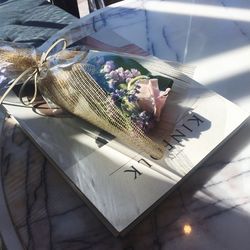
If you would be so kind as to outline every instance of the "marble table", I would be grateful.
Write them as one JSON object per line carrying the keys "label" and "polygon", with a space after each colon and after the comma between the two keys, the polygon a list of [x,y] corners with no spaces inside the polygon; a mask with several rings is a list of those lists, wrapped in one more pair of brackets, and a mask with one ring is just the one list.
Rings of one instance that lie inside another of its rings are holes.
{"label": "marble table", "polygon": [[[1,198],[6,206],[1,214],[5,226],[1,233],[5,244],[10,249],[76,249],[228,249],[249,249],[250,241],[250,148],[249,121],[174,192],[138,225],[124,237],[115,238],[103,225],[24,134],[11,118],[2,116],[1,155]],[[93,13],[79,20],[82,24],[82,37],[86,36],[110,27],[119,34],[142,48],[151,54],[160,58],[193,65],[195,68],[194,79],[240,106],[246,112],[250,113],[249,95],[250,91],[250,2],[245,0],[219,0],[139,1],[132,0],[119,3]],[[46,46],[65,33],[69,41],[74,42],[75,37],[69,35],[69,31],[77,27],[78,22],[68,26],[47,41]],[[17,174],[20,181],[16,181]]]}

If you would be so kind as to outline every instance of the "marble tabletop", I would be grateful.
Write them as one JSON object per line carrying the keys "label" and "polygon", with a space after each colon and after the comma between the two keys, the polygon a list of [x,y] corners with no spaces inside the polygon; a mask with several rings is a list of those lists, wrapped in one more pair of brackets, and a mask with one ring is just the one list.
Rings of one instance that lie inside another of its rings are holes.
{"label": "marble tabletop", "polygon": [[[250,147],[249,121],[227,142],[148,216],[124,237],[115,238],[103,225],[24,134],[12,119],[2,114],[1,152],[1,191],[5,206],[1,215],[4,220],[4,229],[1,233],[6,246],[10,249],[72,249],[200,249],[249,249],[250,241]],[[82,22],[82,37],[86,36],[106,28],[111,28],[128,40],[136,44],[154,56],[164,59],[192,65],[196,68],[193,78],[238,105],[250,114],[249,93],[250,89],[250,2],[246,0],[206,0],[138,1],[130,0],[115,4],[91,14],[68,26],[51,38],[44,46],[66,33],[69,41],[73,42],[76,38],[69,33]],[[18,174],[22,181],[15,181]]]}

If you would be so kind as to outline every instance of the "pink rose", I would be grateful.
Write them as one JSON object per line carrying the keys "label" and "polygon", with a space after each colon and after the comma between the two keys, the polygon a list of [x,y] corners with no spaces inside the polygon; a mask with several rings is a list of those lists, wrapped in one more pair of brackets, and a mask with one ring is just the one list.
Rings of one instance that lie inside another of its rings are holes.
{"label": "pink rose", "polygon": [[168,94],[171,89],[169,88],[168,88],[164,91],[160,91],[159,88],[158,83],[158,79],[141,79],[138,84],[140,87],[139,91],[140,91],[137,95],[138,100],[137,102],[139,106],[141,109],[149,112],[153,112],[155,117],[158,122],[160,119],[161,112],[165,104]]}

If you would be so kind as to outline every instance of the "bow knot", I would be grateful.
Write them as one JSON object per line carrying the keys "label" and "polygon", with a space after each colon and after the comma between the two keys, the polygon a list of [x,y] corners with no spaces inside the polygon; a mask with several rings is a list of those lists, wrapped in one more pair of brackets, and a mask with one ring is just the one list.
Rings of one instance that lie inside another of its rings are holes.
{"label": "bow knot", "polygon": [[[66,49],[67,45],[67,41],[63,38],[58,40],[49,47],[47,51],[43,53],[40,59],[35,66],[33,66],[27,69],[14,80],[3,95],[0,100],[0,104],[2,104],[5,99],[10,92],[19,81],[26,77],[27,77],[25,81],[23,83],[21,88],[20,89],[19,94],[19,98],[22,104],[26,106],[28,106],[32,104],[35,100],[37,96],[38,89],[37,85],[38,77],[39,76],[42,69],[47,60],[50,56],[51,51],[60,43],[62,42],[63,44],[62,50]],[[30,101],[26,102],[23,101],[23,93],[28,83],[31,79],[34,79],[34,92],[32,97]]]}

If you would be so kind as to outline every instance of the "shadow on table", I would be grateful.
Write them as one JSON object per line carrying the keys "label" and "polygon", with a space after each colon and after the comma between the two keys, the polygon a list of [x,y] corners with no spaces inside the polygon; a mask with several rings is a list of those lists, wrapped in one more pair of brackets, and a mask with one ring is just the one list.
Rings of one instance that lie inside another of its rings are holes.
{"label": "shadow on table", "polygon": [[[160,249],[164,248],[181,249],[203,249],[207,248],[214,249],[247,249],[249,245],[249,226],[250,217],[244,210],[245,206],[249,205],[249,197],[241,197],[240,190],[243,184],[242,179],[249,169],[244,172],[238,171],[229,178],[224,177],[216,183],[208,183],[212,177],[219,174],[222,170],[230,168],[230,162],[236,158],[239,152],[249,144],[250,138],[250,120],[246,124],[196,171],[148,216],[124,237],[115,239],[71,188],[19,129],[9,127],[8,139],[13,142],[12,136],[15,135],[15,142],[23,142],[18,147],[23,148],[17,156],[21,165],[15,164],[9,159],[2,178],[2,182],[5,188],[5,195],[11,214],[13,222],[24,245],[29,249],[39,246],[45,249],[109,249]],[[233,82],[238,82],[238,76],[233,76],[229,79],[225,79],[211,84],[213,88],[221,90],[222,95],[229,95],[230,99],[236,100],[249,94],[246,87],[239,87],[232,95],[226,90],[233,88]],[[218,192],[228,192],[223,189],[231,185],[235,186],[239,193],[239,199],[234,197],[231,201],[221,198],[224,194],[217,194],[212,190],[215,186]],[[237,43],[229,43],[219,51],[228,51],[241,47],[242,43],[239,39]],[[208,57],[219,52],[215,50],[206,52]],[[229,3],[235,7],[240,7],[235,0]],[[33,152],[30,156],[27,167],[27,152]],[[14,178],[21,178],[24,182],[16,182]],[[9,143],[9,153],[13,153],[13,149]],[[248,77],[248,73],[241,74],[244,79]],[[236,185],[230,181],[240,179]],[[246,22],[241,21],[236,23],[240,26]],[[170,46],[174,46],[173,41],[168,41]],[[213,18],[203,17],[212,22]],[[245,31],[245,25],[239,31]],[[132,10],[123,8],[124,12]],[[228,25],[229,20],[223,22]],[[141,11],[145,18],[145,13]],[[148,42],[153,44],[153,40]],[[249,159],[239,159],[245,161]],[[228,86],[228,80],[231,82]]]}
{"label": "shadow on table", "polygon": [[[18,127],[9,124],[1,145],[4,149],[1,154],[8,154],[8,169],[6,164],[1,163],[2,171],[2,182],[4,186],[6,200],[10,209],[12,220],[23,243],[29,250],[38,246],[44,249],[92,249],[160,249],[164,247],[182,249],[190,249],[206,247],[213,243],[213,249],[221,249],[222,244],[225,248],[236,249],[236,245],[242,249],[247,245],[249,230],[249,215],[244,210],[244,205],[248,205],[250,201],[241,197],[232,198],[232,200],[223,199],[221,194],[216,195],[209,187],[209,180],[225,168],[230,168],[229,164],[248,143],[250,138],[249,132],[250,122],[248,121],[238,132],[191,176],[150,214],[124,237],[116,238],[109,232],[71,188],[21,131]],[[219,192],[221,183],[225,187],[230,184],[230,180],[223,175],[223,179],[217,183],[211,183]],[[217,234],[225,238],[225,242],[217,244],[216,239]],[[244,173],[238,172],[233,175],[232,179],[241,178]],[[16,148],[21,148],[18,155],[12,155]],[[241,237],[241,241],[236,243],[235,236]],[[14,160],[13,156],[19,159],[18,164]],[[196,193],[203,193],[200,197]],[[18,183],[17,179],[23,180]],[[241,186],[240,181],[237,185]],[[27,153],[29,157],[27,162]]]}

